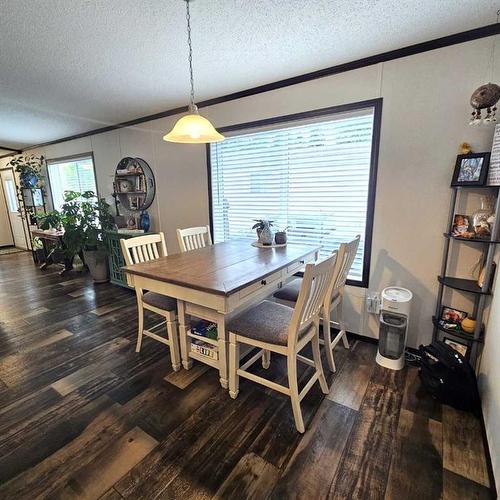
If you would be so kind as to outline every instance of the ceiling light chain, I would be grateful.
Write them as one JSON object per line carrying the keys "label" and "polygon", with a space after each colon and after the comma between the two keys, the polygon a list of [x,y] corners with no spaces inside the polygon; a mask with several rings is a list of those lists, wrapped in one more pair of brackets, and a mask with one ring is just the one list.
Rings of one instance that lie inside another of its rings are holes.
{"label": "ceiling light chain", "polygon": [[192,49],[191,28],[190,19],[191,21],[189,5],[189,0],[185,0],[186,4],[186,9],[187,31],[188,51],[188,55],[190,78],[190,89],[191,87],[190,96],[190,111],[195,105],[194,80],[193,72]]}
{"label": "ceiling light chain", "polygon": [[190,7],[189,3],[193,0],[183,0],[186,4],[187,37],[188,49],[188,58],[190,78],[190,97],[187,115],[181,117],[175,124],[171,131],[162,138],[166,141],[171,142],[193,144],[218,142],[224,140],[224,136],[218,132],[208,120],[199,114],[195,101],[194,83],[192,55],[191,24]]}

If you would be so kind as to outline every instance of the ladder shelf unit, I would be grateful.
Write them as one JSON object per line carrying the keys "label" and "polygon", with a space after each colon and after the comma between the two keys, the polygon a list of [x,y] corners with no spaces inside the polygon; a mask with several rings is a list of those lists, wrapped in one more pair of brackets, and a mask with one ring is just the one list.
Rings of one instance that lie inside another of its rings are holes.
{"label": "ladder shelf unit", "polygon": [[[462,186],[458,187],[452,187],[453,191],[451,200],[447,231],[443,234],[445,241],[440,275],[438,277],[439,286],[435,314],[432,319],[433,325],[433,339],[442,340],[443,334],[467,346],[466,357],[473,367],[477,369],[477,363],[484,337],[486,333],[483,324],[483,315],[487,299],[492,294],[491,289],[495,264],[493,260],[497,244],[500,244],[500,205],[499,186],[483,186],[495,192],[496,198],[494,212],[497,216],[492,228],[490,238],[466,238],[453,235],[452,231],[458,196],[461,190],[473,190],[478,188]],[[474,303],[472,317],[476,320],[475,331],[471,334],[467,333],[460,329],[447,328],[440,323],[444,288],[451,288],[472,295]],[[483,246],[482,266],[484,266],[484,279],[481,287],[476,280],[461,278],[448,275],[448,266],[451,246],[454,242],[460,244],[464,242]]]}

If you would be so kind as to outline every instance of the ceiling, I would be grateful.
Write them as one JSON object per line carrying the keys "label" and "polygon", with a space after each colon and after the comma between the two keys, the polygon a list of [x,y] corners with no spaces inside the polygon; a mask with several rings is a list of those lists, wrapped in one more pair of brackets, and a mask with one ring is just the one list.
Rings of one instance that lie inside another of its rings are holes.
{"label": "ceiling", "polygon": [[[56,139],[185,105],[188,97],[188,79],[186,55],[185,3],[181,0],[5,0],[0,2],[0,146],[19,148]],[[196,93],[196,100],[203,100],[439,37],[494,23],[499,0],[275,0],[194,0],[191,5]]]}

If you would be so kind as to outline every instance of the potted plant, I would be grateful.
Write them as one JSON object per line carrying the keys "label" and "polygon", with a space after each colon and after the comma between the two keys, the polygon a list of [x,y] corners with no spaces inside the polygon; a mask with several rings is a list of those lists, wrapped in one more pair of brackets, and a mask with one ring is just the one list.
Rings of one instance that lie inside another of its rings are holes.
{"label": "potted plant", "polygon": [[266,233],[265,234],[266,238],[266,242],[268,239],[268,235],[269,237],[268,231],[271,235],[271,243],[268,244],[272,244],[272,233],[270,229],[270,228],[273,224],[274,221],[270,221],[263,219],[255,219],[253,220],[257,223],[252,226],[252,229],[256,229],[258,240],[264,244],[261,237],[263,231],[266,229]]}
{"label": "potted plant", "polygon": [[287,231],[290,227],[288,226],[275,232],[275,243],[278,245],[286,244],[287,242]]}
{"label": "potted plant", "polygon": [[71,267],[76,256],[80,255],[87,266],[95,282],[100,283],[108,280],[108,270],[106,249],[103,235],[105,230],[113,228],[113,219],[110,212],[110,205],[103,199],[97,199],[92,191],[81,193],[67,190],[64,195],[65,202],[62,206],[60,212],[54,211],[46,215],[38,217],[41,222],[41,229],[47,229],[54,226],[59,221],[64,233],[61,238],[63,244],[54,251],[62,255]]}
{"label": "potted plant", "polygon": [[32,247],[35,257],[35,262],[38,264],[42,264],[45,260],[45,254],[43,244],[39,237],[33,237],[32,240]]}
{"label": "potted plant", "polygon": [[84,232],[84,238],[83,251],[84,259],[95,282],[100,283],[108,281],[108,267],[107,250],[104,238],[104,232],[113,228],[114,222],[113,218],[110,212],[110,205],[106,202],[104,198],[97,199],[92,191],[87,191],[81,195],[83,199],[80,205],[81,211],[81,222]]}
{"label": "potted plant", "polygon": [[42,171],[42,166],[44,162],[44,157],[32,154],[30,155],[18,155],[7,164],[13,167],[20,176],[21,187],[31,189],[35,188],[40,182]]}

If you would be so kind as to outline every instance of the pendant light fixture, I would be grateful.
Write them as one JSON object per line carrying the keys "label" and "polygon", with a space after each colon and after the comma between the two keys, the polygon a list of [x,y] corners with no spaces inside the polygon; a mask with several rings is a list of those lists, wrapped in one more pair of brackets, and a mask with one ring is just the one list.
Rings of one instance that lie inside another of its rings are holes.
{"label": "pendant light fixture", "polygon": [[194,102],[194,83],[192,57],[192,50],[189,0],[184,0],[186,4],[187,35],[188,47],[188,58],[190,77],[190,101],[188,114],[178,120],[171,131],[163,137],[164,141],[179,143],[205,143],[218,142],[224,140],[224,136],[219,133],[208,120],[200,115],[197,107]]}

